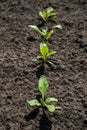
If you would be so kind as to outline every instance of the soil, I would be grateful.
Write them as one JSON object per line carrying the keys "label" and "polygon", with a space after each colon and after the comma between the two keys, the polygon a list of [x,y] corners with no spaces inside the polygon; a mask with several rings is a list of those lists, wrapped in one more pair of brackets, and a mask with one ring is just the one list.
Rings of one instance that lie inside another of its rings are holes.
{"label": "soil", "polygon": [[[85,0],[0,0],[0,130],[87,130],[87,1]],[[41,36],[33,30],[28,27],[28,25],[37,25],[41,28],[45,28],[46,26],[50,27],[57,24],[61,24],[64,28],[61,30],[55,30],[54,34],[48,43],[47,43],[50,49],[58,52],[51,59],[55,64],[54,66],[50,66],[46,64],[44,66],[40,64],[33,62],[32,59],[35,59],[39,54],[39,44],[41,40]],[[46,76],[49,82],[49,88],[47,92],[47,97],[55,96],[59,100],[56,104],[56,106],[61,106],[61,110],[57,110],[53,113],[46,111],[44,115],[41,108],[39,109],[35,107],[30,107],[25,101],[36,98],[39,94],[37,86],[39,77],[43,74]],[[42,12],[45,8],[50,6],[53,7],[58,16],[55,22],[49,22],[43,23],[38,14],[40,10]]]}

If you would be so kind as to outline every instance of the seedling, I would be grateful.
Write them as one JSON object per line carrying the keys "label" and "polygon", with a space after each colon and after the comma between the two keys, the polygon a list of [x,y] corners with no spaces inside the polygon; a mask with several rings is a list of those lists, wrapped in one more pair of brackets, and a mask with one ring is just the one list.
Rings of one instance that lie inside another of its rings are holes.
{"label": "seedling", "polygon": [[52,7],[48,7],[45,11],[41,12],[43,11],[40,11],[39,14],[42,18],[44,21],[50,20],[54,20],[57,16],[57,15],[58,14],[54,13],[54,9]]}
{"label": "seedling", "polygon": [[55,29],[62,29],[62,26],[60,25],[52,26],[52,27],[49,31],[48,28],[40,30],[38,27],[39,26],[33,25],[29,25],[29,27],[30,27],[40,34],[43,38],[44,37],[45,40],[47,40],[51,38],[52,34],[53,34]]}
{"label": "seedling", "polygon": [[38,60],[42,60],[44,63],[48,63],[52,65],[54,64],[50,61],[49,62],[49,58],[53,55],[56,54],[56,51],[49,51],[49,49],[47,45],[43,40],[40,44],[40,54],[42,55],[38,56],[37,57]]}
{"label": "seedling", "polygon": [[50,112],[53,112],[57,109],[61,109],[61,107],[55,107],[55,106],[48,103],[52,102],[56,102],[59,100],[54,97],[46,98],[45,99],[45,95],[48,89],[49,85],[47,80],[45,76],[43,75],[42,75],[39,80],[38,84],[38,88],[41,94],[41,96],[40,101],[36,99],[31,100],[27,100],[27,103],[31,106],[33,106],[44,107],[42,108],[46,107]]}

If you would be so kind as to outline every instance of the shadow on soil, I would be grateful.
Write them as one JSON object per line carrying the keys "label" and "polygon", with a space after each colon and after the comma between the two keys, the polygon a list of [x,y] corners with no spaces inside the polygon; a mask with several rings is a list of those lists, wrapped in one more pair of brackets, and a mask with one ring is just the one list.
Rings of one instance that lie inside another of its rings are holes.
{"label": "shadow on soil", "polygon": [[27,36],[27,41],[32,42],[37,40],[32,36],[28,37]]}
{"label": "shadow on soil", "polygon": [[40,122],[39,120],[39,125],[40,129],[38,130],[51,130],[52,124],[52,123],[49,119],[46,114],[43,114],[41,117]]}
{"label": "shadow on soil", "polygon": [[[45,113],[44,112],[39,121],[39,130],[51,130],[52,124],[52,123],[49,119]],[[25,118],[26,122],[28,122],[33,119],[36,118],[39,112],[39,108],[37,108],[35,109],[27,115],[25,115],[24,120]]]}
{"label": "shadow on soil", "polygon": [[41,20],[41,19],[38,20],[42,21],[38,24],[36,25],[40,28],[43,27],[46,22]]}
{"label": "shadow on soil", "polygon": [[41,75],[44,75],[44,71],[45,69],[44,64],[42,64],[37,68],[36,75],[39,79]]}
{"label": "shadow on soil", "polygon": [[[45,68],[45,64],[43,63],[42,62],[38,68],[37,67],[36,75],[38,79],[39,79],[41,75],[44,75]],[[55,66],[48,63],[46,63],[49,67],[51,72],[52,71],[55,69]]]}
{"label": "shadow on soil", "polygon": [[29,121],[35,118],[36,118],[36,117],[39,112],[39,108],[37,108],[32,111],[27,115],[25,115],[24,119],[28,122]]}

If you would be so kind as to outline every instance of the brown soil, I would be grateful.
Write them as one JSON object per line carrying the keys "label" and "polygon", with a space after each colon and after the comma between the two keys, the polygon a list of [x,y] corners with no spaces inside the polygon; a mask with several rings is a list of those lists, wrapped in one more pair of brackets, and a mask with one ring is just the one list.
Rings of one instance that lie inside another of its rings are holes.
{"label": "brown soil", "polygon": [[[87,1],[85,0],[0,0],[0,130],[87,130]],[[44,27],[59,24],[59,23],[63,26],[63,30],[56,30],[53,37],[51,39],[48,44],[50,49],[57,51],[56,55],[52,57],[52,60],[55,64],[55,66],[51,67],[47,65],[42,66],[36,63],[32,62],[32,59],[36,58],[37,55],[39,55],[39,42],[41,41],[41,37],[35,31],[28,28],[28,25],[34,24],[44,28]],[[27,99],[34,99],[39,93],[37,88],[38,80],[41,74],[44,74],[47,78],[50,84],[49,89],[46,96],[53,96],[59,99],[59,102],[55,104],[62,107],[62,110],[58,110],[53,113],[46,111],[46,115],[43,114],[42,109],[33,108],[29,106],[26,102]],[[58,17],[53,24],[53,22],[48,22],[43,24],[39,17],[38,12],[50,6],[53,7],[57,13]]]}

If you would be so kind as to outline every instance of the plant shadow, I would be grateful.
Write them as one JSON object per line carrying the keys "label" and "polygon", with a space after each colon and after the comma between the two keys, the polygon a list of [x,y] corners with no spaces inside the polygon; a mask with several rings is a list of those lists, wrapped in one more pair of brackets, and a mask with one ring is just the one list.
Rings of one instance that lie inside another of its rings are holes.
{"label": "plant shadow", "polygon": [[40,28],[43,27],[46,22],[41,19],[38,20],[42,21],[38,24],[36,25]]}
{"label": "plant shadow", "polygon": [[41,75],[44,75],[44,69],[45,71],[44,63],[40,64],[41,65],[37,68],[36,75],[39,79]]}
{"label": "plant shadow", "polygon": [[35,118],[37,117],[35,116],[37,116],[39,112],[39,108],[36,108],[27,115],[26,114],[24,118],[27,122]]}
{"label": "plant shadow", "polygon": [[36,41],[36,40],[37,39],[32,36],[28,37],[27,36],[27,41],[31,42]]}
{"label": "plant shadow", "polygon": [[51,130],[52,124],[52,123],[49,119],[45,113],[42,114],[44,115],[42,115],[40,120],[39,123],[39,130]]}

